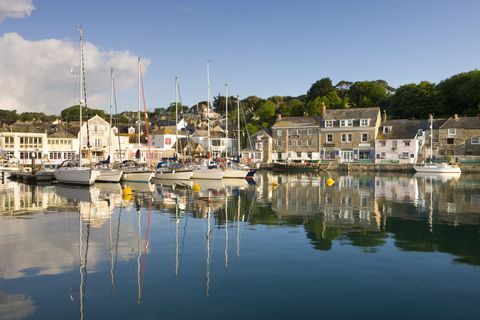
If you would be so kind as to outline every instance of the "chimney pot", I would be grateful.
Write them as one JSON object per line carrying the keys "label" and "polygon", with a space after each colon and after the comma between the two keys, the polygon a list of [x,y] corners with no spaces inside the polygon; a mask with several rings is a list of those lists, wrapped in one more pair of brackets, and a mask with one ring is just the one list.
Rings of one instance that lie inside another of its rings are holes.
{"label": "chimney pot", "polygon": [[282,115],[281,114],[277,114],[277,120],[281,120],[282,119]]}
{"label": "chimney pot", "polygon": [[383,110],[383,121],[386,122],[387,120],[387,114],[386,110]]}
{"label": "chimney pot", "polygon": [[456,115],[455,113],[454,118],[457,122],[459,118],[457,113]]}

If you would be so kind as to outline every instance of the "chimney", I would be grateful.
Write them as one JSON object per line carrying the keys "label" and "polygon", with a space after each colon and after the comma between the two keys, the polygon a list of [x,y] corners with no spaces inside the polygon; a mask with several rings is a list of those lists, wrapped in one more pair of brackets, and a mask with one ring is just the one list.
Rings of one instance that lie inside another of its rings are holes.
{"label": "chimney", "polygon": [[324,115],[326,111],[326,106],[324,102],[322,100],[322,115]]}
{"label": "chimney", "polygon": [[281,114],[277,114],[277,121],[282,119],[282,115]]}
{"label": "chimney", "polygon": [[455,114],[454,116],[454,120],[457,121],[458,121],[459,117],[458,118],[458,114]]}
{"label": "chimney", "polygon": [[383,122],[386,122],[387,120],[387,114],[386,110],[383,110]]}

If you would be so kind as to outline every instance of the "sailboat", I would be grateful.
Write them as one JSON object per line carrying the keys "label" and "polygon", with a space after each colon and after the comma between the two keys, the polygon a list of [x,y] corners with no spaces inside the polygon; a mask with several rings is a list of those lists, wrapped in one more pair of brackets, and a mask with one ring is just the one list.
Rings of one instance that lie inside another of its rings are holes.
{"label": "sailboat", "polygon": [[[79,39],[80,57],[80,88],[79,111],[79,122],[80,126],[79,137],[79,156],[78,163],[67,160],[62,163],[55,171],[55,178],[59,183],[81,185],[90,185],[94,184],[99,174],[98,170],[87,167],[81,167],[82,151],[82,123],[82,110],[84,103],[86,108],[87,106],[86,94],[85,87],[86,87],[85,80],[84,60],[83,51],[83,31],[82,27],[79,27],[80,41]],[[87,134],[88,136],[88,129]]]}
{"label": "sailboat", "polygon": [[446,163],[436,164],[432,163],[433,153],[433,115],[430,114],[430,158],[428,164],[423,164],[415,165],[414,168],[416,172],[420,173],[443,174],[452,174],[461,175],[461,168],[456,165],[451,165]]}
{"label": "sailboat", "polygon": [[114,90],[114,83],[113,68],[111,68],[110,87],[110,117],[109,140],[109,145],[108,149],[109,151],[107,160],[100,163],[100,165],[107,166],[99,168],[99,175],[96,180],[98,182],[107,182],[118,183],[123,175],[123,171],[111,168],[110,166],[112,154],[111,150],[113,141],[112,140],[112,98]]}
{"label": "sailboat", "polygon": [[[139,164],[134,161],[130,160],[125,160],[122,164],[123,168],[123,172],[122,181],[148,182],[152,179],[154,172],[144,166],[140,166]],[[141,59],[142,58],[138,57],[138,122],[137,145],[138,148],[136,153],[136,157],[139,161],[141,156],[140,147],[140,142],[141,120],[141,114],[140,107],[142,79],[141,64]]]}
{"label": "sailboat", "polygon": [[[244,165],[242,165],[238,162],[232,162],[228,161],[228,146],[226,152],[227,165],[224,172],[224,178],[240,178],[244,179],[248,177],[249,178],[253,178],[256,170],[250,168]],[[240,128],[240,107],[239,98],[237,95],[237,132],[238,132],[237,136],[238,160],[240,159],[241,153]],[[226,137],[228,142],[228,87],[226,83],[225,87],[226,103]]]}
{"label": "sailboat", "polygon": [[210,159],[211,153],[210,123],[209,117],[210,103],[210,79],[209,62],[207,62],[207,124],[208,146],[208,152],[209,156],[203,162],[203,163],[195,167],[194,168],[192,178],[195,179],[214,179],[212,180],[222,179],[224,175],[224,170],[215,162]]}
{"label": "sailboat", "polygon": [[[177,161],[162,161],[157,164],[156,172],[154,178],[162,180],[187,180],[191,178],[193,174],[193,170],[191,167]],[[176,138],[175,147],[175,158],[178,158],[179,152],[178,147],[179,143],[178,138],[178,112],[179,90],[179,86],[178,77],[175,77],[175,126],[176,124],[175,133]]]}

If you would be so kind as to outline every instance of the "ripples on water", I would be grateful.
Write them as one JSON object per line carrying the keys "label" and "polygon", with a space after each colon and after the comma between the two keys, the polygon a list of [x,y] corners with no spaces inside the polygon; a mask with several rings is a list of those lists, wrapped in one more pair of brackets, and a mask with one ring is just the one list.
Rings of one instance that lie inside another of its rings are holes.
{"label": "ripples on water", "polygon": [[289,319],[309,316],[333,318],[404,318],[408,317],[473,318],[480,316],[477,304],[480,287],[480,183],[477,176],[464,175],[460,178],[418,177],[406,175],[382,175],[332,176],[337,182],[332,186],[325,185],[328,176],[294,175],[276,175],[265,173],[258,175],[256,185],[250,185],[243,181],[200,181],[194,186],[188,183],[180,185],[127,184],[132,193],[122,192],[122,185],[98,184],[90,188],[75,188],[56,185],[36,186],[7,182],[0,187],[0,319],[45,319],[164,318],[263,319],[268,318]]}

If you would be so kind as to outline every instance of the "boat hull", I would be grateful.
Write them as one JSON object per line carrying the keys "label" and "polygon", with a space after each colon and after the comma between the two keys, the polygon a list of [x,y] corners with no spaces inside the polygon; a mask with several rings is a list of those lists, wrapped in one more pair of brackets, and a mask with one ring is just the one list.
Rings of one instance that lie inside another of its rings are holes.
{"label": "boat hull", "polygon": [[98,182],[105,182],[118,183],[121,179],[124,171],[112,169],[102,169],[100,170],[99,171],[99,175],[96,180]]}
{"label": "boat hull", "polygon": [[457,174],[461,173],[461,169],[458,167],[447,166],[437,165],[428,165],[424,166],[414,166],[415,171],[421,173],[438,173],[453,174]]}
{"label": "boat hull", "polygon": [[246,177],[250,170],[248,169],[240,169],[230,168],[226,168],[224,172],[224,174],[223,178],[246,178]]}
{"label": "boat hull", "polygon": [[148,182],[152,179],[153,175],[153,171],[124,171],[122,176],[121,181],[142,182]]}
{"label": "boat hull", "polygon": [[93,169],[84,167],[62,167],[64,168],[59,168],[55,170],[55,177],[58,182],[64,184],[80,185],[84,185],[88,186],[94,184],[99,174],[98,170]]}
{"label": "boat hull", "polygon": [[220,169],[212,169],[200,168],[193,170],[193,172],[192,179],[206,179],[213,180],[222,179],[224,176],[224,170]]}
{"label": "boat hull", "polygon": [[191,170],[187,170],[185,171],[166,171],[168,172],[162,171],[158,171],[156,172],[154,177],[155,179],[164,180],[189,180],[193,175],[193,171]]}

